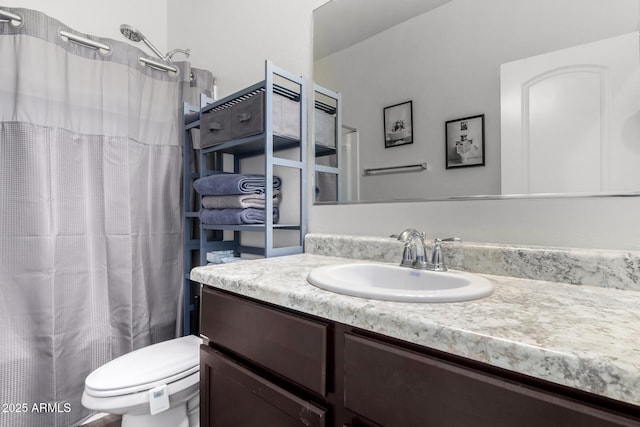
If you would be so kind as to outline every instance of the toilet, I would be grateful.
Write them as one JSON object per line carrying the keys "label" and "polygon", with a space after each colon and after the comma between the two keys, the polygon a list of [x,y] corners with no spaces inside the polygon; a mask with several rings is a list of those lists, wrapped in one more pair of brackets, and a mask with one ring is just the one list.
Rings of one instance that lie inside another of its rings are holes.
{"label": "toilet", "polygon": [[122,427],[199,427],[199,347],[202,340],[196,336],[190,335],[141,348],[119,357],[96,369],[86,377],[82,401],[84,407],[96,411],[122,415]]}

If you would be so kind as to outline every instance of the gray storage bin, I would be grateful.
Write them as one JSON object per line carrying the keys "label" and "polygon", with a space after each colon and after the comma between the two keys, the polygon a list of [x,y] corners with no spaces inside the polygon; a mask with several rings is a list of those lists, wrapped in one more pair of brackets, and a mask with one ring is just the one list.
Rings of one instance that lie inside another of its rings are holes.
{"label": "gray storage bin", "polygon": [[212,110],[204,114],[201,119],[200,146],[202,149],[222,143],[231,139],[231,108],[223,108],[225,109]]}
{"label": "gray storage bin", "polygon": [[[233,139],[238,139],[262,133],[265,126],[264,111],[265,93],[258,92],[224,108],[215,109],[203,114],[201,121],[200,147],[205,148],[220,144]],[[279,94],[273,94],[273,134],[296,139],[300,139],[300,128],[299,103]]]}
{"label": "gray storage bin", "polygon": [[260,92],[234,105],[230,108],[231,122],[231,139],[241,138],[261,133],[264,131],[264,93]]}
{"label": "gray storage bin", "polygon": [[299,103],[284,96],[278,94],[274,94],[273,99],[273,132],[278,135],[295,139],[300,139],[300,122]]}
{"label": "gray storage bin", "polygon": [[315,128],[314,133],[314,142],[321,145],[334,148],[336,147],[336,125],[335,116],[316,108],[314,111],[314,124]]}

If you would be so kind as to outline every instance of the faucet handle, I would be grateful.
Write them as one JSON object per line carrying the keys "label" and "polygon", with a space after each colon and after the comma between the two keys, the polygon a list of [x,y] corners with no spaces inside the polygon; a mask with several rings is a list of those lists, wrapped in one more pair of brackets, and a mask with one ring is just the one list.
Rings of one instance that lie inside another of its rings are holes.
{"label": "faucet handle", "polygon": [[437,238],[434,240],[434,244],[438,244],[442,242],[446,242],[461,243],[462,241],[462,239],[458,237],[450,237],[443,239]]}
{"label": "faucet handle", "polygon": [[447,242],[458,243],[462,242],[462,239],[457,237],[451,237],[443,239],[438,238],[434,239],[434,246],[432,251],[431,262],[429,268],[434,271],[446,271],[448,270],[442,254],[441,247],[441,242]]}

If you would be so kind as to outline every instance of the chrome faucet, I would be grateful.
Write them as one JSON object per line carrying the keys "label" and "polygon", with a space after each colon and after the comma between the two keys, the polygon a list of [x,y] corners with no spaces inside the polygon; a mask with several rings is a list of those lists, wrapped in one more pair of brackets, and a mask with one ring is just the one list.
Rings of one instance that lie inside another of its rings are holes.
{"label": "chrome faucet", "polygon": [[459,243],[462,241],[460,238],[454,237],[444,239],[436,238],[434,244],[431,256],[431,262],[427,264],[426,257],[426,251],[424,241],[425,235],[412,228],[408,228],[397,236],[398,240],[405,242],[402,258],[400,266],[433,271],[446,271],[448,270],[442,254],[441,247],[441,242],[452,242]]}
{"label": "chrome faucet", "polygon": [[427,266],[424,242],[424,234],[412,228],[407,228],[398,236],[398,240],[405,242],[401,264],[400,265],[404,267],[410,267],[418,269],[427,269]]}

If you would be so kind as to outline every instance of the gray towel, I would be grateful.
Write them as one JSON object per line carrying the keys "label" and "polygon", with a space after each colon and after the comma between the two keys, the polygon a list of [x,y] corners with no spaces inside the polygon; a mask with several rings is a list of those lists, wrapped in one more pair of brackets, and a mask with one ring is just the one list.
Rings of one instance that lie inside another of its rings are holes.
{"label": "gray towel", "polygon": [[[242,208],[255,208],[264,209],[266,202],[264,194],[242,194],[240,195],[210,196],[204,196],[202,199],[202,207],[208,209]],[[281,200],[281,194],[279,190],[274,190],[273,199],[273,207],[278,207]]]}
{"label": "gray towel", "polygon": [[[265,175],[220,173],[197,179],[193,184],[194,189],[200,194],[206,196],[214,196],[240,194],[265,193]],[[273,176],[273,190],[280,189],[281,185],[281,180],[278,176]]]}
{"label": "gray towel", "polygon": [[[201,209],[199,213],[200,220],[203,224],[212,225],[230,225],[253,224],[264,224],[266,215],[264,209],[247,208],[245,209]],[[279,212],[278,208],[273,208],[273,223],[276,224],[279,220]]]}

